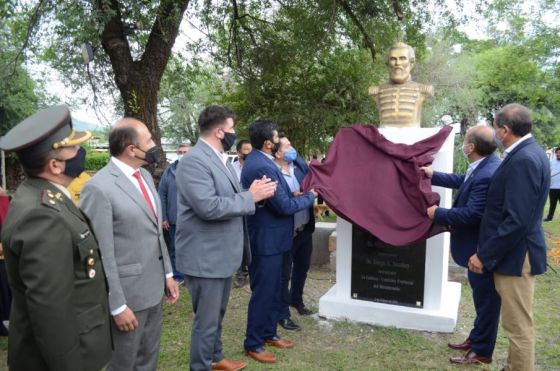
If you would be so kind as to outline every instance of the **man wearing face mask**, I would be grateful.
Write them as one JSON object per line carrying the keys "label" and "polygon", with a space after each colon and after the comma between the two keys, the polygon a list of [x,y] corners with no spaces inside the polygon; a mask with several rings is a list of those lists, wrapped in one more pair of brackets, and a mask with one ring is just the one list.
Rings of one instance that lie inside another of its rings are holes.
{"label": "man wearing face mask", "polygon": [[496,143],[505,149],[502,163],[493,176],[488,189],[486,206],[481,221],[477,252],[470,257],[468,265],[470,271],[479,274],[490,271],[493,275],[496,289],[501,299],[501,322],[509,341],[507,364],[503,370],[534,370],[535,360],[535,336],[533,318],[533,304],[536,275],[543,274],[547,268],[546,258],[547,250],[542,225],[542,219],[550,183],[549,159],[531,133],[533,125],[530,112],[526,107],[514,103],[505,106],[495,114],[493,123]]}
{"label": "man wearing face mask", "polygon": [[248,218],[248,224],[251,241],[252,262],[249,266],[250,284],[252,292],[249,304],[246,335],[244,345],[246,355],[262,363],[275,363],[277,358],[271,353],[265,350],[264,346],[270,346],[284,349],[293,347],[293,343],[289,340],[281,338],[277,332],[277,328],[282,300],[282,275],[284,254],[291,249],[295,231],[294,214],[299,211],[308,209],[312,207],[317,193],[311,191],[300,195],[294,195],[280,170],[274,161],[274,154],[281,148],[276,124],[268,120],[258,120],[249,127],[250,140],[254,149],[248,156],[243,168],[241,180],[244,187],[248,186],[255,180],[265,176],[279,183],[275,195],[269,199]]}
{"label": "man wearing face mask", "polygon": [[[279,312],[279,325],[287,330],[297,330],[301,328],[291,318],[289,306],[293,306],[300,315],[308,315],[312,313],[303,303],[303,291],[311,260],[312,248],[312,237],[315,227],[313,208],[298,211],[294,215],[294,234],[292,248],[284,254],[282,278],[282,302]],[[303,158],[299,157],[297,153],[284,133],[279,133],[280,147],[275,156],[275,161],[294,195],[301,195],[300,185],[308,170],[308,166]]]}
{"label": "man wearing face mask", "polygon": [[74,165],[83,166],[83,157],[77,157],[79,145],[91,137],[91,133],[73,131],[69,109],[65,106],[56,106],[39,111],[10,130],[2,139],[0,146],[3,150],[16,153],[27,176],[15,193],[2,229],[2,242],[10,285],[13,296],[8,347],[9,370],[98,370],[104,368],[111,356],[111,343],[110,324],[105,277],[97,242],[85,216],[74,204],[66,188],[77,174],[67,171]]}
{"label": "man wearing face mask", "polygon": [[180,161],[177,170],[178,210],[176,244],[177,269],[185,274],[185,282],[190,292],[194,314],[191,337],[190,370],[196,371],[209,370],[239,370],[247,366],[247,362],[225,358],[221,341],[222,323],[227,308],[233,275],[241,264],[248,265],[251,259],[248,234],[245,216],[255,213],[256,204],[272,196],[277,186],[264,176],[247,185],[246,190],[241,189],[234,170],[225,153],[235,143],[234,113],[226,107],[213,105],[207,107],[200,113],[198,121],[200,137],[193,149]]}
{"label": "man wearing face mask", "polygon": [[[452,208],[448,209],[434,205],[427,209],[428,216],[438,225],[448,226],[451,230],[451,254],[456,263],[463,267],[467,267],[470,256],[476,252],[481,218],[487,201],[486,196],[489,184],[494,173],[500,164],[500,160],[494,153],[496,146],[493,137],[493,129],[487,126],[474,126],[467,131],[461,150],[470,162],[466,174],[449,174],[433,171],[431,166],[421,168],[432,181],[432,185],[450,188],[459,189]],[[476,314],[474,324],[467,339],[460,343],[449,343],[448,348],[465,351],[464,355],[450,358],[450,362],[460,364],[491,363],[497,335],[500,309],[500,299],[496,291],[492,273],[476,274],[469,271],[468,278],[472,291]]]}
{"label": "man wearing face mask", "polygon": [[82,193],[81,207],[90,219],[104,257],[104,264],[110,291],[109,300],[115,350],[106,370],[156,370],[159,349],[162,315],[162,299],[165,293],[167,303],[176,303],[180,291],[173,277],[172,267],[163,237],[161,203],[151,176],[142,166],[158,162],[161,151],[155,144],[147,127],[137,119],[125,118],[115,123],[109,136],[110,161],[86,185]]}
{"label": "man wearing face mask", "polygon": [[163,229],[168,233],[169,240],[168,249],[173,270],[173,277],[179,285],[185,281],[182,273],[177,271],[175,259],[175,239],[177,212],[177,199],[176,176],[176,172],[177,166],[180,160],[192,147],[188,144],[181,144],[177,151],[177,158],[164,172],[160,180],[158,191],[161,200],[162,208],[162,216],[163,220],[162,225]]}

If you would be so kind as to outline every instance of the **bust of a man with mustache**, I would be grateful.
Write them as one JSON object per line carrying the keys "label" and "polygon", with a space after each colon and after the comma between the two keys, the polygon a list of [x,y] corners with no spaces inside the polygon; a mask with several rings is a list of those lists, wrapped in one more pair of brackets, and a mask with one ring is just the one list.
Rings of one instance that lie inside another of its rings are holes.
{"label": "bust of a man with mustache", "polygon": [[390,80],[387,84],[376,86],[371,86],[368,93],[376,102],[378,107],[380,119],[380,127],[420,127],[421,112],[422,104],[427,96],[434,96],[434,89],[432,85],[426,85],[414,82],[411,77],[411,71],[414,67],[415,63],[415,56],[414,49],[405,43],[397,42],[388,50],[386,64],[389,70]]}

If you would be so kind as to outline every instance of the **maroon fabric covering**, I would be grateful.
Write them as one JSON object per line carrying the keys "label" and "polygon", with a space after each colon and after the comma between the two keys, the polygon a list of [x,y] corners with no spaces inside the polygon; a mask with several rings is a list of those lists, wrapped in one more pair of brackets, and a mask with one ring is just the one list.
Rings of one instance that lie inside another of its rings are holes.
{"label": "maroon fabric covering", "polygon": [[379,133],[378,129],[371,125],[355,125],[350,128],[344,128],[339,131],[330,147],[324,163],[311,162],[310,170],[302,185],[303,190],[313,189],[320,193],[330,207],[340,216],[372,234],[383,241],[392,245],[403,246],[428,238],[443,231],[442,227],[433,225],[432,221],[426,216],[426,210],[430,205],[439,204],[439,195],[431,190],[431,182],[418,167],[432,162],[433,158],[453,128],[446,125],[436,134],[412,145],[392,143]]}

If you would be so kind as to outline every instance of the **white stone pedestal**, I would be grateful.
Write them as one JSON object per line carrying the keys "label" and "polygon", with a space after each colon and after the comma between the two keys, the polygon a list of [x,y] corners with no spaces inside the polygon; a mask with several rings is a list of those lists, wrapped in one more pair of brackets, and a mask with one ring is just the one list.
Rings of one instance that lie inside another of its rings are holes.
{"label": "white stone pedestal", "polygon": [[[339,217],[337,222],[336,283],[319,301],[319,315],[331,319],[349,320],[379,325],[418,330],[445,332],[452,332],[456,324],[462,285],[448,281],[449,233],[439,234],[427,240],[426,251],[424,293],[424,308],[418,308],[351,299],[352,235],[352,225]],[[380,130],[385,137],[395,143],[413,144],[438,132],[437,128],[385,128]],[[453,172],[454,139],[455,129],[448,137],[434,159],[433,168],[438,171]],[[433,187],[441,196],[440,206],[450,208],[452,204],[452,190],[437,187]]]}

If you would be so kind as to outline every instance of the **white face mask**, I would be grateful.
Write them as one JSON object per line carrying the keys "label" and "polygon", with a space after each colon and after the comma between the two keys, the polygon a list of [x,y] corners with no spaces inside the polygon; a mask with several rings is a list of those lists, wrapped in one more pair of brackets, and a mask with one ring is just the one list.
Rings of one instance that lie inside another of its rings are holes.
{"label": "white face mask", "polygon": [[461,151],[464,157],[468,159],[469,154],[465,152],[465,146],[463,143],[462,149]]}
{"label": "white face mask", "polygon": [[183,154],[178,154],[177,157],[177,161],[178,161],[185,155]]}

